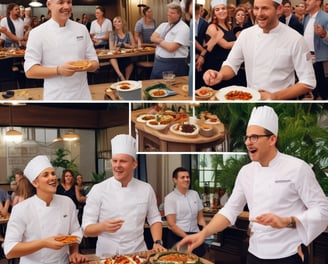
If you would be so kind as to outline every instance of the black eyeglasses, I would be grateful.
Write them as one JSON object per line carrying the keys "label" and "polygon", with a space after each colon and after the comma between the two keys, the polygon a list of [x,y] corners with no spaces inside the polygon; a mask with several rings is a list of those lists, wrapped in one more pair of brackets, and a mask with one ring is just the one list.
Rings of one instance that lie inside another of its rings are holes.
{"label": "black eyeglasses", "polygon": [[246,140],[248,139],[251,141],[249,142],[256,143],[260,137],[270,137],[274,134],[269,134],[261,135],[253,134],[249,136],[244,136],[243,139],[244,137],[244,142],[248,141]]}

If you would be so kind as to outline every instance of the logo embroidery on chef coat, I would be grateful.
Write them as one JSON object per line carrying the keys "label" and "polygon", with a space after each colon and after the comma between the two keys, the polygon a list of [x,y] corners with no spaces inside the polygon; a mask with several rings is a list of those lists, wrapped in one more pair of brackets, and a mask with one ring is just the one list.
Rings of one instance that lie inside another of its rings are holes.
{"label": "logo embroidery on chef coat", "polygon": [[81,41],[85,38],[82,36],[78,36],[76,37],[77,41]]}

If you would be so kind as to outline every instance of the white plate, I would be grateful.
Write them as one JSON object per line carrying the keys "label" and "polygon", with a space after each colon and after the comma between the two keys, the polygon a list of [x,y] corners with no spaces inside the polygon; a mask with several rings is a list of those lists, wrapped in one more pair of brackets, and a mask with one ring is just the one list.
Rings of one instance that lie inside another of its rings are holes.
{"label": "white plate", "polygon": [[[161,124],[155,120],[148,120],[146,123],[147,126],[156,130],[162,130],[166,128],[169,124],[170,123],[166,124]],[[156,124],[152,124],[154,121],[158,123]]]}
{"label": "white plate", "polygon": [[[155,120],[155,115],[151,114],[143,114],[139,116],[138,116],[136,120],[138,122],[145,123],[149,120]],[[147,117],[147,119],[144,118]]]}
{"label": "white plate", "polygon": [[198,135],[199,133],[199,126],[195,124],[191,124],[194,126],[195,126],[195,130],[191,133],[182,132],[182,131],[176,128],[182,124],[174,124],[170,127],[170,131],[175,134],[178,135],[189,137],[194,137]]}
{"label": "white plate", "polygon": [[[111,84],[110,88],[116,89],[116,90],[120,91],[125,92],[133,90],[140,88],[140,83],[137,81],[129,80],[125,80],[127,81],[122,81]],[[128,89],[124,89],[120,88],[125,84],[131,87]]]}
{"label": "white plate", "polygon": [[[240,86],[230,86],[220,89],[216,94],[216,98],[220,100],[221,101],[257,101],[261,99],[261,95],[260,94],[257,90]],[[249,93],[252,95],[252,98],[248,100],[227,100],[225,96],[232,91],[239,91]]]}
{"label": "white plate", "polygon": [[[148,92],[151,97],[157,98],[166,97],[168,93],[168,90],[166,89],[160,88],[156,89],[158,88],[155,88],[153,89]],[[158,92],[161,94],[157,95],[153,93],[155,93]]]}
{"label": "white plate", "polygon": [[[213,89],[211,88],[205,87],[201,87],[201,88],[195,91],[196,96],[200,98],[201,99],[207,99],[213,96]],[[207,92],[205,93],[201,93],[202,90],[203,92],[203,90]]]}

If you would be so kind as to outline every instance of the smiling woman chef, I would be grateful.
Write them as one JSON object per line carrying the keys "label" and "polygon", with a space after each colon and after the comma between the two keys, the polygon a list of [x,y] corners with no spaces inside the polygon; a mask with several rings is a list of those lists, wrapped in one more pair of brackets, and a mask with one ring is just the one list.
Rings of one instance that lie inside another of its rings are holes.
{"label": "smiling woman chef", "polygon": [[278,133],[278,116],[271,107],[264,106],[253,109],[246,132],[245,144],[252,162],[242,167],[237,177],[233,192],[225,206],[218,212],[207,226],[199,233],[186,237],[181,241],[179,247],[188,243],[188,252],[200,245],[205,238],[214,233],[221,231],[230,225],[235,223],[237,217],[242,211],[246,203],[249,207],[250,229],[250,243],[248,251],[247,264],[298,264],[303,263],[305,251],[302,252],[302,244],[307,245],[321,233],[325,230],[328,224],[328,201],[316,179],[311,167],[302,160],[279,152],[276,146]]}
{"label": "smiling woman chef", "polygon": [[[71,199],[65,196],[55,194],[57,187],[57,179],[54,169],[46,156],[36,156],[27,165],[24,171],[24,174],[36,189],[36,195],[29,198],[18,204],[14,207],[8,223],[4,244],[4,251],[7,258],[20,258],[20,264],[41,264],[46,263],[50,264],[67,263],[82,263],[86,261],[86,257],[78,253],[78,244],[82,237],[82,232],[78,222],[75,206]],[[64,235],[73,235],[77,237],[75,243],[69,245],[61,240]]]}

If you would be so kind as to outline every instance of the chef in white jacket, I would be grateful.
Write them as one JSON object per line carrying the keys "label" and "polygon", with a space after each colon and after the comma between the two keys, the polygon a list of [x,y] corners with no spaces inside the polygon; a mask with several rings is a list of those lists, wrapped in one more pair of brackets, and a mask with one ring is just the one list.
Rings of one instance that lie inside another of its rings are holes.
{"label": "chef in white jacket", "polygon": [[207,236],[220,231],[235,223],[237,217],[242,211],[247,202],[249,210],[250,228],[250,236],[247,260],[248,264],[260,263],[295,264],[303,263],[306,253],[305,247],[320,234],[324,231],[328,224],[328,200],[317,181],[313,171],[307,163],[299,159],[279,152],[276,146],[278,134],[278,116],[271,107],[262,106],[257,108],[253,108],[246,132],[245,141],[249,156],[252,162],[242,167],[237,177],[233,191],[225,206],[218,212],[207,226],[198,234],[189,236],[182,240],[179,246],[188,244],[190,250],[196,248]]}
{"label": "chef in white jacket", "polygon": [[114,137],[111,142],[112,146],[112,165],[113,177],[93,186],[88,195],[87,198],[82,221],[82,228],[86,237],[98,237],[96,248],[96,255],[102,257],[107,255],[124,254],[132,253],[147,250],[143,235],[144,231],[145,219],[149,225],[153,241],[153,249],[157,251],[163,251],[162,242],[162,228],[161,217],[157,206],[157,202],[155,194],[150,184],[139,180],[133,177],[134,170],[137,166],[136,153],[136,142],[134,138],[128,135],[121,134]]}
{"label": "chef in white jacket", "polygon": [[[57,179],[55,172],[47,156],[40,155],[32,159],[27,165],[24,171],[24,174],[36,189],[36,194],[18,204],[13,208],[7,227],[4,244],[4,251],[8,259],[13,258],[20,258],[20,264],[46,264],[85,263],[87,257],[78,253],[78,244],[82,238],[82,231],[79,225],[74,204],[69,197],[60,195],[56,195]],[[78,237],[76,243],[70,245],[61,241],[57,241],[64,235],[74,235]]]}

